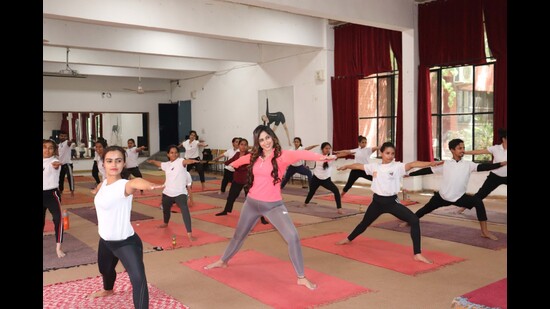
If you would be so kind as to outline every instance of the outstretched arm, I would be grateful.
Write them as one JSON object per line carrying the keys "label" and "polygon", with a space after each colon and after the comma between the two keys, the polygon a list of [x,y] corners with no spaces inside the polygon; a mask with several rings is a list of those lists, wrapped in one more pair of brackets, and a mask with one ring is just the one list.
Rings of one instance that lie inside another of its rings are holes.
{"label": "outstretched arm", "polygon": [[487,171],[499,168],[503,166],[507,165],[507,161],[502,161],[504,162],[494,163],[486,163],[478,164],[477,169],[478,173],[480,171]]}
{"label": "outstretched arm", "polygon": [[410,173],[409,172],[408,176],[417,176],[424,175],[433,174],[431,167],[427,167]]}
{"label": "outstretched arm", "polygon": [[135,152],[140,152],[146,149],[148,147],[144,146],[139,146],[141,147],[136,147]]}
{"label": "outstretched arm", "polygon": [[479,150],[475,150],[467,151],[463,152],[468,155],[477,155],[486,154],[490,154],[492,153],[487,150],[489,149],[481,149]]}
{"label": "outstretched arm", "polygon": [[364,165],[365,164],[357,163],[351,163],[353,164],[344,165],[337,168],[338,171],[342,171],[348,169],[361,170],[365,170]]}
{"label": "outstretched arm", "polygon": [[126,196],[133,194],[136,190],[153,190],[157,189],[164,188],[164,184],[161,185],[150,182],[142,178],[134,178],[132,179],[126,183],[125,190]]}
{"label": "outstretched arm", "polygon": [[422,168],[436,166],[444,164],[444,161],[431,161],[433,162],[427,161],[412,161],[414,162],[410,162],[405,165],[405,170],[408,171],[413,168]]}
{"label": "outstretched arm", "polygon": [[310,150],[320,145],[316,144],[314,145],[308,146],[303,149],[305,150]]}
{"label": "outstretched arm", "polygon": [[380,149],[380,147],[376,146],[372,147],[371,148],[371,152],[374,153]]}
{"label": "outstretched arm", "polygon": [[147,163],[149,163],[154,165],[158,167],[161,167],[161,163],[163,162],[156,160],[151,159],[147,160]]}

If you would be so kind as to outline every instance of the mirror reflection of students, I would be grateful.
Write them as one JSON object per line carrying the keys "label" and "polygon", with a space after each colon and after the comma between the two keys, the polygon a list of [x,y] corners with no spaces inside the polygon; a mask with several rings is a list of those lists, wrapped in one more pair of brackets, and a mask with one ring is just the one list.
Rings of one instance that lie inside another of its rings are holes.
{"label": "mirror reflection of students", "polygon": [[[204,140],[198,140],[198,136],[196,130],[191,130],[189,133],[189,138],[181,143],[177,148],[184,148],[185,150],[184,158],[190,160],[194,160],[201,161],[201,153],[200,148],[209,146]],[[189,171],[194,167],[199,175],[202,190],[205,191],[205,181],[204,168],[202,163],[197,163],[193,164],[187,164],[187,170]]]}
{"label": "mirror reflection of students", "polygon": [[59,190],[62,195],[64,190],[64,184],[65,176],[66,174],[72,198],[74,196],[74,192],[75,188],[74,184],[73,165],[71,158],[71,151],[70,147],[71,143],[68,139],[68,134],[65,132],[61,132],[59,136],[60,142],[58,146],[58,158],[61,164],[61,168],[59,180]]}
{"label": "mirror reflection of students", "polygon": [[43,140],[43,230],[45,225],[46,210],[50,210],[54,224],[56,243],[56,251],[58,258],[63,258],[65,254],[62,249],[63,235],[63,229],[61,205],[61,195],[59,189],[59,177],[61,162],[54,156],[57,150],[57,145],[53,140],[49,139],[50,140]]}
{"label": "mirror reflection of students", "polygon": [[266,97],[266,114],[261,116],[262,122],[263,120],[263,125],[270,126],[270,124],[274,123],[272,129],[275,133],[279,124],[282,124],[285,131],[288,142],[288,146],[291,146],[291,141],[288,128],[286,124],[286,120],[284,114],[281,112],[269,112],[269,107],[268,100]]}

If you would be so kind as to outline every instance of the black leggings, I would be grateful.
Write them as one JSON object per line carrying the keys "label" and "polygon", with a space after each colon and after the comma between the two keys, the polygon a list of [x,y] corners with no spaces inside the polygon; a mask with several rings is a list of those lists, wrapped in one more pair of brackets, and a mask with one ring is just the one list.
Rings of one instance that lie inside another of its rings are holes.
{"label": "black leggings", "polygon": [[482,186],[474,196],[482,200],[488,196],[491,192],[501,185],[507,185],[507,177],[502,177],[497,175],[492,172],[490,172]]}
{"label": "black leggings", "polygon": [[74,192],[75,189],[74,184],[73,169],[73,165],[72,163],[62,164],[61,166],[59,182],[59,190],[62,194],[64,190],[64,183],[65,175],[67,175],[69,186],[71,192]]}
{"label": "black leggings", "polygon": [[417,218],[421,218],[425,215],[440,207],[454,205],[470,209],[474,207],[476,208],[477,217],[479,221],[487,221],[486,209],[485,209],[483,201],[475,196],[465,194],[460,197],[457,201],[453,202],[448,201],[443,199],[438,192],[434,192],[434,195],[425,206],[416,211]]}
{"label": "black leggings", "polygon": [[347,192],[353,185],[356,181],[357,179],[361,177],[371,181],[373,180],[372,175],[367,175],[365,171],[363,170],[351,170],[346,184],[343,189],[343,192]]}
{"label": "black leggings", "polygon": [[93,166],[92,169],[92,175],[96,182],[96,184],[98,184],[100,183],[99,172],[97,161],[94,160]]}
{"label": "black leggings", "polygon": [[43,231],[45,226],[46,210],[48,209],[52,215],[54,224],[56,243],[63,243],[63,225],[61,221],[61,195],[58,189],[56,187],[55,189],[43,190]]}
{"label": "black leggings", "polygon": [[311,180],[309,191],[307,196],[305,200],[305,204],[308,204],[312,198],[319,186],[321,186],[332,192],[334,194],[336,203],[338,209],[342,208],[341,201],[341,197],[338,189],[335,184],[331,181],[331,176],[326,179],[322,180],[313,175],[312,179]]}
{"label": "black leggings", "polygon": [[124,179],[129,179],[130,175],[133,175],[134,177],[143,178],[143,177],[139,169],[139,167],[134,167],[132,168],[124,168],[121,174],[121,177]]}
{"label": "black leggings", "polygon": [[[239,183],[233,182],[230,188],[225,206],[224,210],[222,211],[226,212],[231,213],[232,211],[235,200],[237,199],[242,189],[244,188],[245,184],[241,184]],[[249,191],[245,189],[244,191],[246,196],[248,192]]]}
{"label": "black leggings", "polygon": [[[187,171],[189,171],[193,168],[195,168],[195,169],[199,175],[200,181],[202,183],[206,182],[205,181],[203,162],[199,162],[198,163],[190,164],[187,165]],[[200,157],[195,157],[197,158],[185,158],[188,159],[193,159],[199,161],[200,161]]]}
{"label": "black leggings", "polygon": [[143,245],[141,240],[135,232],[133,235],[123,240],[117,241],[106,241],[100,237],[98,248],[98,264],[99,270],[103,278],[103,284],[104,290],[113,290],[114,284],[117,276],[115,268],[120,259],[129,276],[133,291],[133,304],[136,309],[143,309],[149,308],[149,296],[147,282],[143,260]]}
{"label": "black leggings", "polygon": [[162,194],[163,218],[165,224],[168,224],[171,216],[171,209],[174,202],[178,205],[181,211],[182,217],[188,233],[192,232],[190,211],[188,205],[188,197],[186,194],[182,194],[175,197],[171,197],[166,195],[167,194]]}
{"label": "black leggings", "polygon": [[396,195],[392,196],[380,196],[374,193],[373,200],[369,206],[362,220],[347,238],[351,241],[361,234],[381,215],[385,213],[389,213],[401,220],[407,222],[410,226],[410,233],[413,244],[413,250],[414,254],[421,254],[421,235],[419,222],[419,218],[409,209],[400,203]]}
{"label": "black leggings", "polygon": [[289,165],[285,174],[281,182],[281,189],[284,188],[287,183],[295,173],[299,173],[299,174],[307,176],[309,185],[311,184],[312,174],[312,173],[309,168],[303,165],[297,166]]}
{"label": "black leggings", "polygon": [[224,172],[223,177],[221,183],[220,191],[223,192],[225,192],[228,184],[230,181],[233,185],[233,178],[234,172],[226,169],[224,167]]}

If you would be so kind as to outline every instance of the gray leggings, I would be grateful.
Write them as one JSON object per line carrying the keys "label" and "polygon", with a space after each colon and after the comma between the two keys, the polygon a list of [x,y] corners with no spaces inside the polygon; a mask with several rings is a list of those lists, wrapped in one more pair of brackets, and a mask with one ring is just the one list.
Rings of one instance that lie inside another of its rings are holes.
{"label": "gray leggings", "polygon": [[178,205],[181,211],[182,217],[188,234],[192,232],[190,211],[188,205],[187,200],[188,196],[186,194],[182,194],[175,197],[171,197],[166,195],[167,194],[162,194],[163,218],[165,224],[169,223],[171,215],[171,209],[174,202]]}
{"label": "gray leggings", "polygon": [[297,230],[288,214],[288,210],[284,205],[282,200],[273,202],[268,202],[256,200],[248,196],[245,200],[237,226],[234,235],[224,253],[221,259],[225,264],[238,252],[247,236],[262,215],[268,218],[270,222],[279,232],[288,245],[290,258],[296,273],[299,277],[304,276],[304,270],[303,259],[300,241]]}

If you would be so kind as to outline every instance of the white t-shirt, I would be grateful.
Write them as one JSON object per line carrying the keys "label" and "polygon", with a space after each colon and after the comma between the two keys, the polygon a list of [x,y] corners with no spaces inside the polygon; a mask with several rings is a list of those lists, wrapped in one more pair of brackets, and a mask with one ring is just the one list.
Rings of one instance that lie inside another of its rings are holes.
{"label": "white t-shirt", "polygon": [[313,173],[318,179],[323,180],[327,179],[327,178],[331,177],[332,171],[332,167],[334,164],[334,160],[330,161],[327,161],[328,165],[327,169],[323,169],[323,167],[324,161],[317,161],[313,170]]}
{"label": "white t-shirt", "polygon": [[439,192],[440,196],[447,201],[452,202],[457,201],[460,197],[466,193],[467,187],[469,180],[470,174],[477,171],[478,164],[470,161],[462,160],[458,161],[452,160],[445,160],[443,165],[436,166],[431,168],[434,174],[442,175],[442,179]]}
{"label": "white t-shirt", "polygon": [[103,160],[99,159],[97,162],[98,170],[101,175],[103,180],[106,179],[106,172],[103,164]]}
{"label": "white t-shirt", "polygon": [[[304,165],[304,160],[300,160],[296,162],[290,165],[297,167],[298,167],[302,165]],[[301,146],[300,145],[297,149],[292,146],[290,150],[302,150],[305,149]]]}
{"label": "white t-shirt", "polygon": [[[507,149],[503,148],[502,144],[498,144],[500,145],[496,145],[488,147],[487,149],[493,156],[493,163],[498,163],[502,162],[507,161]],[[507,177],[507,165],[506,165],[490,171],[497,175],[501,177]]]}
{"label": "white t-shirt", "polygon": [[43,158],[43,190],[49,190],[54,189],[59,187],[59,178],[61,167],[55,169],[52,165],[53,162],[59,162],[59,160],[53,156],[49,158]]}
{"label": "white t-shirt", "polygon": [[197,139],[192,142],[191,143],[189,139],[183,142],[182,141],[182,145],[185,149],[185,153],[184,157],[187,159],[193,159],[199,157],[200,157],[200,153],[198,145],[199,143]]}
{"label": "white t-shirt", "polygon": [[133,147],[133,148],[126,149],[127,158],[126,161],[126,168],[133,168],[138,166],[138,160],[139,152],[137,151],[137,147]]}
{"label": "white t-shirt", "polygon": [[187,187],[192,185],[192,179],[190,174],[187,170],[183,165],[183,158],[177,158],[175,161],[161,162],[161,169],[165,172],[166,178],[165,183],[165,187],[163,193],[170,197],[175,197],[184,194],[188,194]]}
{"label": "white t-shirt", "polygon": [[126,183],[130,180],[121,179],[107,186],[106,178],[102,183],[100,188],[95,196],[94,201],[98,222],[98,232],[101,238],[108,241],[114,241],[123,240],[133,235],[134,231],[130,221],[132,205],[133,195],[125,196],[125,189]]}
{"label": "white t-shirt", "polygon": [[71,150],[69,145],[68,144],[68,140],[65,141],[59,144],[58,149],[59,157],[59,161],[62,163],[60,164],[65,164],[72,163],[71,158]]}
{"label": "white t-shirt", "polygon": [[372,147],[369,147],[361,148],[360,147],[352,150],[350,151],[355,155],[355,159],[354,162],[357,163],[363,164],[367,164],[370,162],[369,159],[372,154]]}
{"label": "white t-shirt", "polygon": [[365,173],[374,177],[371,186],[371,190],[378,195],[383,196],[390,196],[397,195],[400,190],[401,184],[401,178],[406,174],[405,163],[393,161],[387,164],[375,163],[364,164]]}
{"label": "white t-shirt", "polygon": [[[231,158],[238,152],[239,152],[239,149],[235,149],[231,148],[224,152],[223,155],[226,159],[227,160]],[[236,170],[230,165],[225,165],[225,169],[229,170],[230,171],[234,172]]]}

